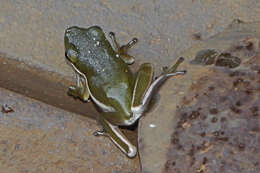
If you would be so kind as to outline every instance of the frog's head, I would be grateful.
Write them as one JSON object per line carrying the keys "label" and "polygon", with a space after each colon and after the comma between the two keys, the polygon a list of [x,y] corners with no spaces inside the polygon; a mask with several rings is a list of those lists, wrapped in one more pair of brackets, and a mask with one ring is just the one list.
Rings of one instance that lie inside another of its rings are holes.
{"label": "frog's head", "polygon": [[102,29],[98,26],[92,26],[88,28],[82,28],[75,26],[74,26],[67,28],[65,31],[64,39],[65,49],[65,55],[67,59],[70,63],[77,64],[79,60],[79,57],[80,53],[84,52],[83,49],[90,47],[98,42],[105,40],[105,35]]}

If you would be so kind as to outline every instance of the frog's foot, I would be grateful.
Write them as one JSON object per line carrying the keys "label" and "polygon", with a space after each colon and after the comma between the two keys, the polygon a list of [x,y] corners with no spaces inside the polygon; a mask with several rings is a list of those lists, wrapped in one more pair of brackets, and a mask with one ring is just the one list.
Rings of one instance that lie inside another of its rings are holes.
{"label": "frog's foot", "polygon": [[[169,68],[166,66],[165,65],[162,69],[163,71],[162,75],[165,74],[169,74],[167,75],[174,74],[176,72],[178,71],[176,71],[178,67],[184,60],[183,56],[182,58],[181,56],[174,65],[170,68]],[[179,71],[177,72],[182,72],[186,73],[185,69],[184,71]]]}
{"label": "frog's foot", "polygon": [[90,101],[89,97],[89,93],[84,88],[72,85],[69,87],[67,94],[68,92],[68,96],[69,95],[75,98],[79,98],[83,101],[88,102]]}
{"label": "frog's foot", "polygon": [[120,46],[117,41],[115,35],[115,33],[111,32],[110,31],[109,35],[111,39],[112,40],[114,45],[118,52],[118,56],[126,63],[129,64],[133,64],[134,62],[134,57],[128,54],[128,50],[137,43],[138,39],[137,38],[133,38],[130,42],[124,45]]}
{"label": "frog's foot", "polygon": [[108,136],[104,129],[100,130],[96,130],[93,134],[95,136]]}
{"label": "frog's foot", "polygon": [[100,121],[103,127],[105,132],[101,131],[102,132],[98,131],[97,133],[97,137],[98,136],[105,134],[105,136],[108,136],[117,147],[124,153],[129,157],[132,158],[136,156],[137,150],[135,146],[131,144],[127,138],[125,136],[120,130],[118,126],[115,126],[110,123],[106,120],[102,118],[100,118]]}

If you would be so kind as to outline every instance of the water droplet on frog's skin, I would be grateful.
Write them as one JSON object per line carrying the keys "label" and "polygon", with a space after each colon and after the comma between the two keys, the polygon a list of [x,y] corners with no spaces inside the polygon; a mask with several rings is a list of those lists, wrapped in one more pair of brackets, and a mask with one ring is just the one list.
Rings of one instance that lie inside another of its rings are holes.
{"label": "water droplet on frog's skin", "polygon": [[87,51],[90,55],[91,51],[90,50]]}
{"label": "water droplet on frog's skin", "polygon": [[93,38],[94,42],[96,39],[94,36]]}
{"label": "water droplet on frog's skin", "polygon": [[96,44],[98,47],[100,45],[100,41],[97,41]]}
{"label": "water droplet on frog's skin", "polygon": [[118,54],[114,55],[118,58],[121,56]]}

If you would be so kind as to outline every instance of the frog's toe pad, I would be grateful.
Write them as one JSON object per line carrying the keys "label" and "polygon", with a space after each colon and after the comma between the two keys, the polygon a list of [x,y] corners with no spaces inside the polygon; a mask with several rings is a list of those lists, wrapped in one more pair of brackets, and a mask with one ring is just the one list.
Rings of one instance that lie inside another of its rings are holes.
{"label": "frog's toe pad", "polygon": [[92,135],[97,136],[107,136],[107,135],[104,130],[98,130],[92,133],[94,134]]}
{"label": "frog's toe pad", "polygon": [[72,91],[76,90],[76,86],[70,85],[72,86],[69,86],[68,90],[71,91]]}
{"label": "frog's toe pad", "polygon": [[135,146],[131,146],[133,147],[130,147],[128,153],[127,151],[127,156],[130,158],[134,158],[136,156],[137,152],[137,150]]}

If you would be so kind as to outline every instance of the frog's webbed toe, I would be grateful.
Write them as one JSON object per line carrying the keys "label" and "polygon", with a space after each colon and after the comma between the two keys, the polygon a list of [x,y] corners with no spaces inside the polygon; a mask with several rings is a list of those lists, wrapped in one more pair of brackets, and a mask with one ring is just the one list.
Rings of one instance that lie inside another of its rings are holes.
{"label": "frog's webbed toe", "polygon": [[138,39],[137,38],[133,38],[131,41],[126,44],[121,46],[120,49],[121,52],[127,53],[128,50],[138,42]]}

